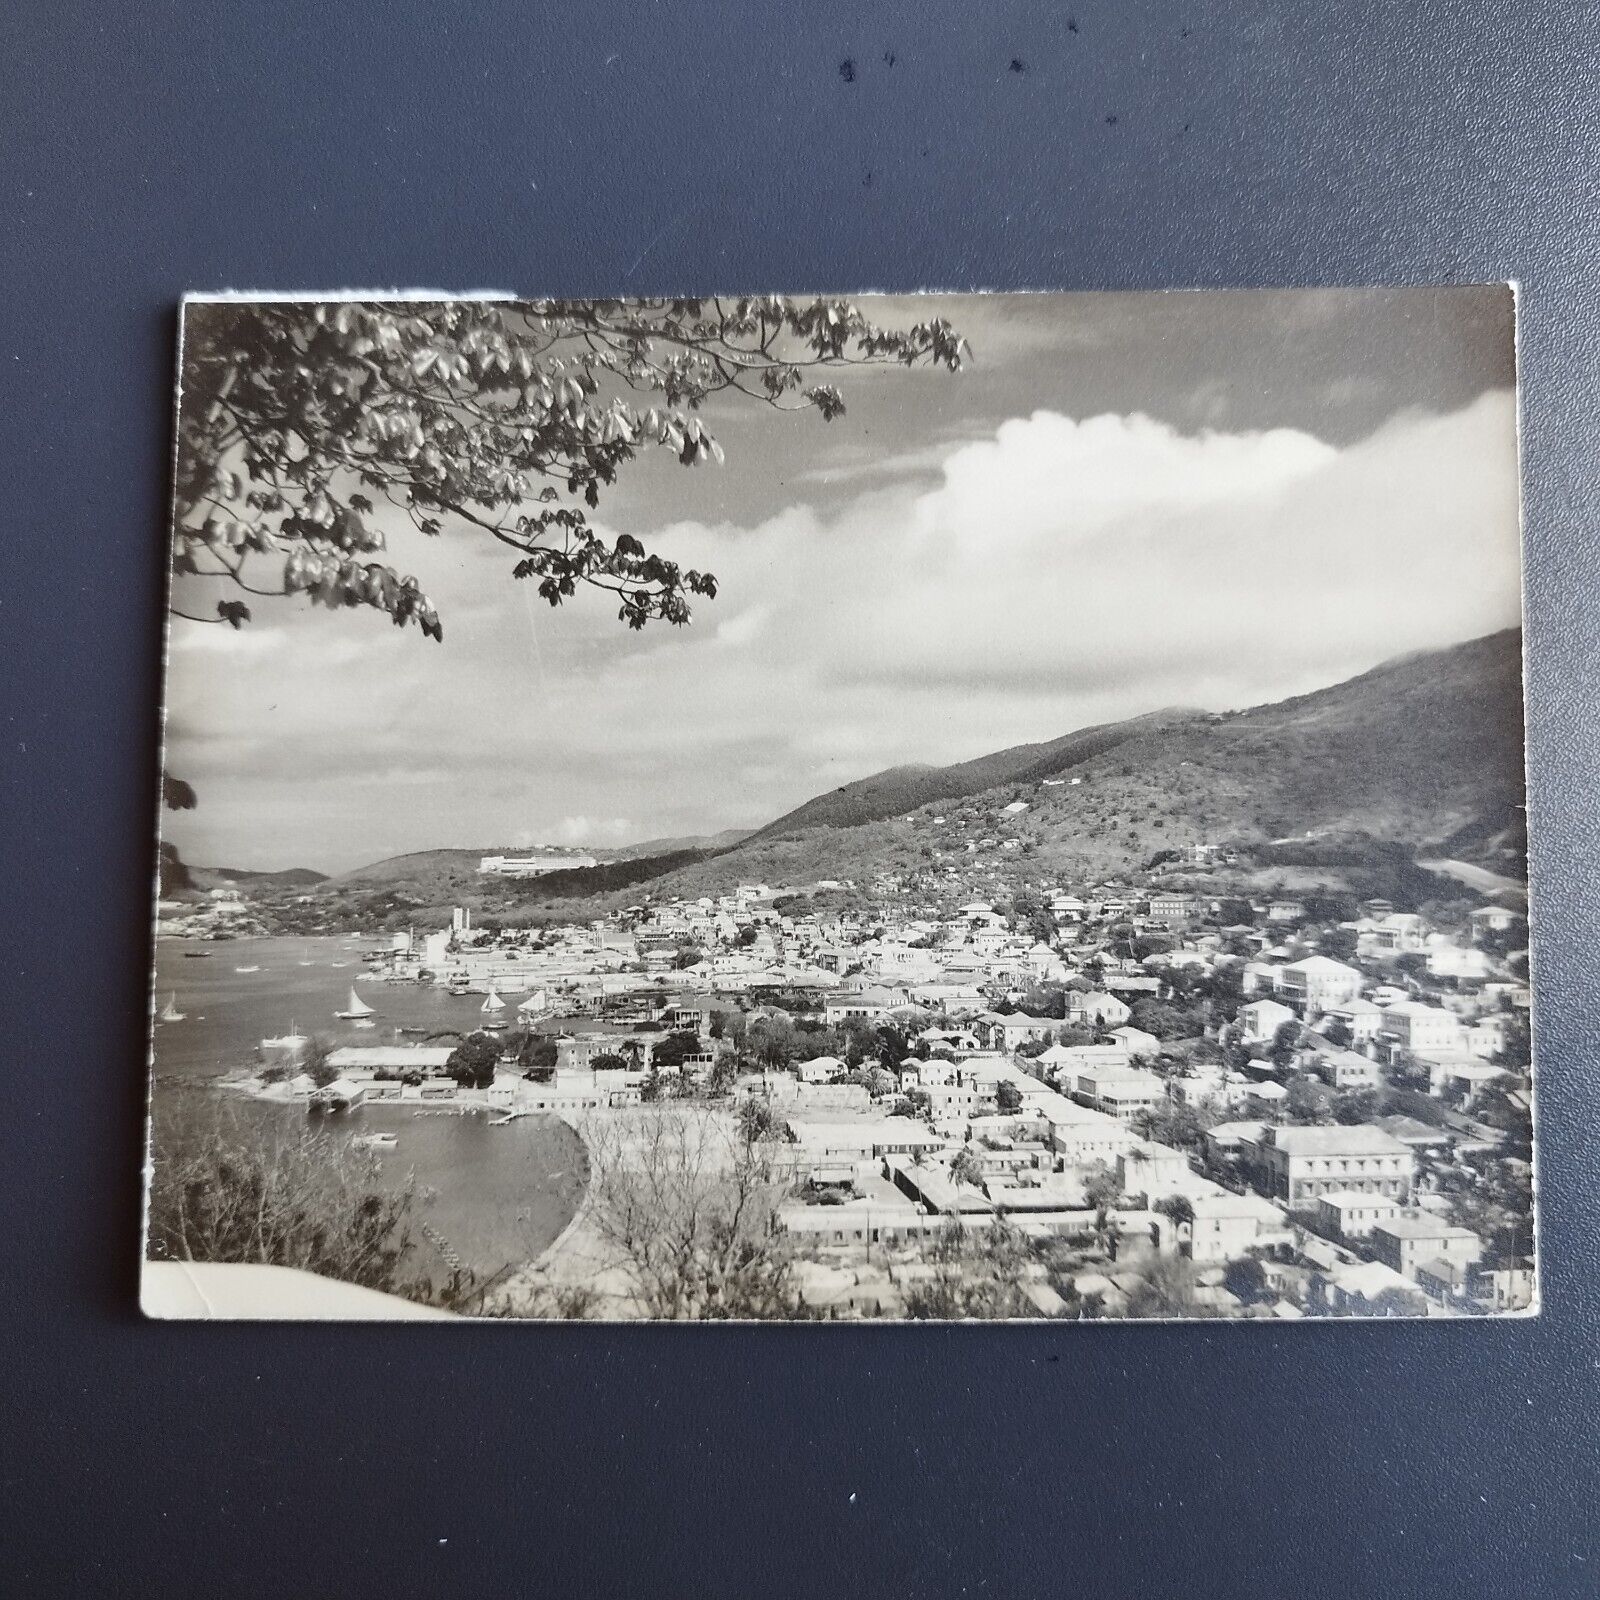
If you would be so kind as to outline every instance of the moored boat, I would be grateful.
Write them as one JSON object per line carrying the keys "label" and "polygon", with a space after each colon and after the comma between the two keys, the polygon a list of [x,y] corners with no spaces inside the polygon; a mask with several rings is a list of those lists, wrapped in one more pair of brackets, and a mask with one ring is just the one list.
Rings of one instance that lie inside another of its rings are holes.
{"label": "moored boat", "polygon": [[348,1020],[366,1018],[375,1014],[375,1009],[362,1000],[352,985],[345,1008],[334,1013],[337,1018]]}

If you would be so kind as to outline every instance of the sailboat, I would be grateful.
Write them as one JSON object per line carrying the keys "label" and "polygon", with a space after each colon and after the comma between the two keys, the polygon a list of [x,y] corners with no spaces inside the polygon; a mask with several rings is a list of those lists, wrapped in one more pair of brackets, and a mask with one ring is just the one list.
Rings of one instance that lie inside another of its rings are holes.
{"label": "sailboat", "polygon": [[185,1014],[177,1010],[175,992],[171,992],[167,1003],[158,1015],[158,1020],[162,1022],[176,1022],[185,1020]]}
{"label": "sailboat", "polygon": [[494,1014],[504,1010],[506,1002],[499,995],[491,982],[487,996],[480,1009],[484,1014]]}
{"label": "sailboat", "polygon": [[375,1009],[364,1002],[352,986],[349,992],[346,1008],[335,1012],[336,1017],[342,1019],[360,1019],[369,1017],[374,1014]]}
{"label": "sailboat", "polygon": [[539,989],[532,994],[517,1007],[518,1014],[539,1015],[550,1010],[545,989]]}

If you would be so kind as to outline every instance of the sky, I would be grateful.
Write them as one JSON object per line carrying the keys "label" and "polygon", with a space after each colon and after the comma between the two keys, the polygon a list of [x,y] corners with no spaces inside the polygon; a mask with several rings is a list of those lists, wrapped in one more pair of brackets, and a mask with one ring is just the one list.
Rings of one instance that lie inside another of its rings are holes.
{"label": "sky", "polygon": [[825,790],[903,762],[946,763],[1171,705],[1226,709],[1277,700],[1345,679],[1397,654],[1473,638],[1518,622],[1520,585],[1513,334],[1508,290],[1420,289],[861,298],[870,317],[891,326],[943,314],[968,338],[974,358],[962,372],[858,368],[840,377],[848,412],[835,422],[724,400],[703,412],[727,459],[686,469],[662,451],[628,466],[594,520],[720,579],[686,628],[623,629],[608,596],[582,596],[554,611],[510,574],[514,554],[464,527],[431,541],[392,524],[392,562],[417,575],[445,620],[442,645],[367,611],[316,612],[299,599],[260,603],[242,631],[174,621],[169,653],[167,765],[199,791],[197,810],[167,815],[166,836],[195,864],[336,871],[421,848],[620,844],[760,825]]}

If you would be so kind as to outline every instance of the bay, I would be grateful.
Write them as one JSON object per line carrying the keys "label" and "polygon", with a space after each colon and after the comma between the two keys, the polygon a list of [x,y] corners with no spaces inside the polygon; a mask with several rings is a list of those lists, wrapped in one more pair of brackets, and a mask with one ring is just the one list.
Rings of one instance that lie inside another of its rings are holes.
{"label": "bay", "polygon": [[[260,1039],[297,1030],[335,1045],[422,1041],[423,1035],[396,1035],[397,1027],[464,1032],[478,1024],[481,996],[454,997],[432,987],[365,982],[361,955],[380,943],[334,937],[277,937],[220,941],[159,939],[154,962],[157,1009],[172,996],[184,1021],[155,1024],[151,1113],[158,1144],[194,1132],[214,1118],[223,1099],[247,1128],[290,1131],[307,1121],[303,1108],[246,1101],[213,1088],[217,1080],[254,1065]],[[531,1116],[494,1128],[486,1115],[420,1115],[411,1106],[373,1105],[326,1123],[353,1138],[363,1133],[395,1133],[399,1144],[378,1152],[382,1181],[398,1186],[412,1180],[419,1194],[416,1265],[435,1282],[447,1271],[441,1246],[482,1278],[534,1258],[564,1229],[582,1199],[586,1159],[579,1137],[556,1117]],[[353,987],[376,1012],[374,1029],[359,1029],[334,1017]]]}

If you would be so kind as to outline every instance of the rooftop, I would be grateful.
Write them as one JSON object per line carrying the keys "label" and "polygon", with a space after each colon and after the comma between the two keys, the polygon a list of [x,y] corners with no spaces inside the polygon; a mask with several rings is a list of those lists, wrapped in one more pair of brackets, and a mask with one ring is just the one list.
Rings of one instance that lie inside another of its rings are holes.
{"label": "rooftop", "polygon": [[1423,1215],[1401,1215],[1380,1224],[1377,1230],[1397,1239],[1422,1240],[1477,1239],[1477,1235],[1468,1229],[1448,1224],[1435,1217]]}
{"label": "rooftop", "polygon": [[1405,1153],[1407,1148],[1384,1129],[1373,1124],[1357,1124],[1346,1126],[1280,1126],[1271,1130],[1268,1136],[1272,1145],[1287,1154],[1302,1156],[1350,1156]]}

